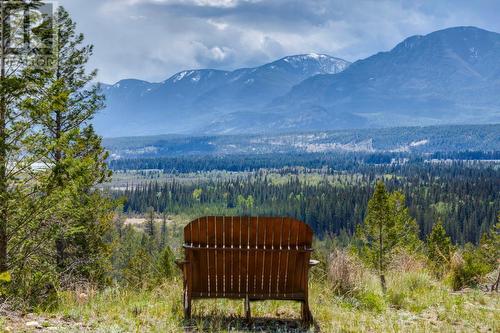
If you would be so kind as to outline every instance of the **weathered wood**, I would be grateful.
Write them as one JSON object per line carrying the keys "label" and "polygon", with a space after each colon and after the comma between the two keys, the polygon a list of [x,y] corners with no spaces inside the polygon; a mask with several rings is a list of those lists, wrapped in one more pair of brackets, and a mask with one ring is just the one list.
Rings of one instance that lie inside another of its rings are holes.
{"label": "weathered wood", "polygon": [[185,259],[180,265],[184,275],[184,306],[186,319],[191,316],[191,300],[205,298],[241,298],[245,300],[245,316],[250,317],[250,300],[294,300],[302,303],[302,317],[305,322],[311,322],[312,318],[308,303],[308,271],[310,267],[310,259],[313,234],[309,226],[295,219],[282,217],[221,217],[208,216],[195,219],[184,228],[184,239]]}

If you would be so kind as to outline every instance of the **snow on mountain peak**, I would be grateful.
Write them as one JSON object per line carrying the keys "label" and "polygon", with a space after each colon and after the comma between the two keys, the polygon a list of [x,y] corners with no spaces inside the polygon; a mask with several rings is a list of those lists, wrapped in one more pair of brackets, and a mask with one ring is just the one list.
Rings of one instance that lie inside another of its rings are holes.
{"label": "snow on mountain peak", "polygon": [[315,53],[311,53],[307,55],[308,57],[313,59],[318,60],[322,57],[326,57],[324,55],[320,55]]}
{"label": "snow on mountain peak", "polygon": [[[342,71],[348,67],[350,63],[342,59],[332,57],[328,55],[315,53],[311,53],[307,54],[304,54],[284,57],[282,60],[290,65],[295,68],[302,68],[305,70],[312,70],[316,73],[314,74],[333,74],[338,73]],[[312,69],[316,68],[316,71]]]}
{"label": "snow on mountain peak", "polygon": [[193,72],[194,71],[182,71],[174,76],[173,81],[174,83],[179,81],[185,78],[186,77],[190,76]]}

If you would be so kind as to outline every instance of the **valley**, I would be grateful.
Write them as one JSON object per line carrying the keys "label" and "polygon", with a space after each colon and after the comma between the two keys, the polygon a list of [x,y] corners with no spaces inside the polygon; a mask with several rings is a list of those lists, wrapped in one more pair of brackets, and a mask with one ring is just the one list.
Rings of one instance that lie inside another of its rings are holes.
{"label": "valley", "polygon": [[500,151],[500,124],[492,125],[467,125],[393,128],[346,130],[278,134],[208,135],[202,136],[170,135],[112,138],[104,139],[104,144],[111,154],[111,160],[134,158],[171,157],[175,156],[234,155],[295,154],[344,152],[373,153],[387,153],[396,155],[400,153],[424,153],[480,151],[491,152]]}

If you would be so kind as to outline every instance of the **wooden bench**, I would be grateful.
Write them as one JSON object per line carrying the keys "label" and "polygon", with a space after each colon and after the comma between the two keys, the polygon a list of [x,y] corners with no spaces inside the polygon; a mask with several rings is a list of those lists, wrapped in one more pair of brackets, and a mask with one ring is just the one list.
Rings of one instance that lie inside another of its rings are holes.
{"label": "wooden bench", "polygon": [[291,218],[273,217],[218,217],[211,216],[199,218],[189,223],[184,229],[184,238],[185,260],[176,262],[183,272],[184,280],[184,292],[183,299],[185,319],[191,318],[191,303],[193,299],[218,298],[245,299],[245,317],[250,321],[250,301],[267,300],[291,300],[301,302],[302,320],[306,323],[312,323],[313,319],[308,304],[308,269],[319,262],[311,260],[313,233],[309,226],[302,222]]}

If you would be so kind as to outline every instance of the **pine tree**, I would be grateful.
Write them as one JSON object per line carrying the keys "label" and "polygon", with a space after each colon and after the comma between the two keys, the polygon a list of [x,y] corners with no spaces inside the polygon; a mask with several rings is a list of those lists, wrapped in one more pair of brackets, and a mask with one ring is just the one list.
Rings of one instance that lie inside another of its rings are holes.
{"label": "pine tree", "polygon": [[57,204],[57,213],[51,216],[49,223],[56,227],[55,247],[57,266],[60,272],[65,272],[70,263],[81,262],[81,272],[88,276],[90,270],[96,269],[102,271],[103,258],[107,257],[110,253],[102,236],[112,229],[112,223],[109,211],[112,207],[112,202],[101,194],[95,186],[109,179],[111,174],[106,165],[107,152],[103,149],[100,138],[94,131],[90,122],[95,113],[103,107],[103,98],[98,85],[92,83],[96,75],[96,71],[86,72],[86,65],[93,51],[92,45],[83,45],[84,39],[83,35],[76,32],[76,25],[64,8],[59,7],[55,14],[55,25],[54,29],[57,40],[53,58],[54,66],[47,70],[43,88],[37,98],[32,99],[30,105],[33,117],[40,129],[46,150],[44,163],[50,167],[50,180],[47,185],[47,191],[64,193],[64,199]]}
{"label": "pine tree", "polygon": [[154,209],[151,206],[147,211],[144,233],[142,241],[142,246],[146,249],[150,256],[154,256],[157,252],[158,248],[157,236],[155,223],[156,217]]}
{"label": "pine tree", "polygon": [[497,277],[491,286],[491,291],[498,291],[500,282],[500,213],[498,216],[498,222],[493,226],[489,232],[484,234],[480,241],[479,250],[482,258],[485,263],[489,266],[490,270],[498,269]]}
{"label": "pine tree", "polygon": [[415,220],[409,216],[408,210],[404,204],[404,197],[401,193],[397,192],[390,194],[386,191],[385,185],[382,181],[378,181],[372,197],[368,203],[367,215],[363,225],[358,226],[357,233],[357,237],[361,244],[359,249],[360,257],[368,261],[369,264],[376,268],[379,274],[382,290],[386,292],[386,286],[385,273],[393,251],[398,247],[414,249],[419,248],[418,231],[418,227]]}
{"label": "pine tree", "polygon": [[167,218],[167,216],[166,212],[163,212],[162,217],[162,222],[160,234],[160,250],[162,250],[167,246],[168,240]]}
{"label": "pine tree", "polygon": [[[39,185],[45,181],[46,173],[33,167],[40,162],[41,148],[36,129],[29,110],[25,106],[26,102],[43,80],[43,72],[34,65],[41,56],[38,51],[30,47],[29,43],[19,44],[12,29],[24,29],[24,36],[35,34],[44,40],[51,33],[48,19],[31,15],[31,11],[41,5],[40,1],[0,1],[0,8],[0,273],[18,267],[30,257],[40,252],[40,247],[44,246],[45,237],[50,234],[45,225],[39,222],[42,215],[48,215],[51,205],[45,192],[40,190]],[[36,28],[35,21],[42,19],[43,23]],[[20,48],[15,52],[11,49],[14,44]]]}
{"label": "pine tree", "polygon": [[451,239],[447,234],[443,226],[442,221],[439,220],[433,227],[430,234],[428,235],[427,242],[428,256],[436,273],[440,276],[444,273],[445,269],[449,266],[453,248],[451,241]]}
{"label": "pine tree", "polygon": [[140,247],[132,255],[130,259],[126,264],[124,268],[124,278],[129,286],[136,288],[142,288],[146,286],[150,279],[151,274],[151,270],[152,256],[144,247]]}
{"label": "pine tree", "polygon": [[151,207],[149,207],[147,213],[147,218],[146,222],[145,229],[146,234],[151,238],[149,239],[154,239],[156,234],[155,227],[155,212],[153,208]]}
{"label": "pine tree", "polygon": [[164,280],[173,276],[175,272],[175,257],[173,252],[170,246],[166,246],[160,253],[156,261],[156,268],[155,273],[158,283],[160,283]]}

